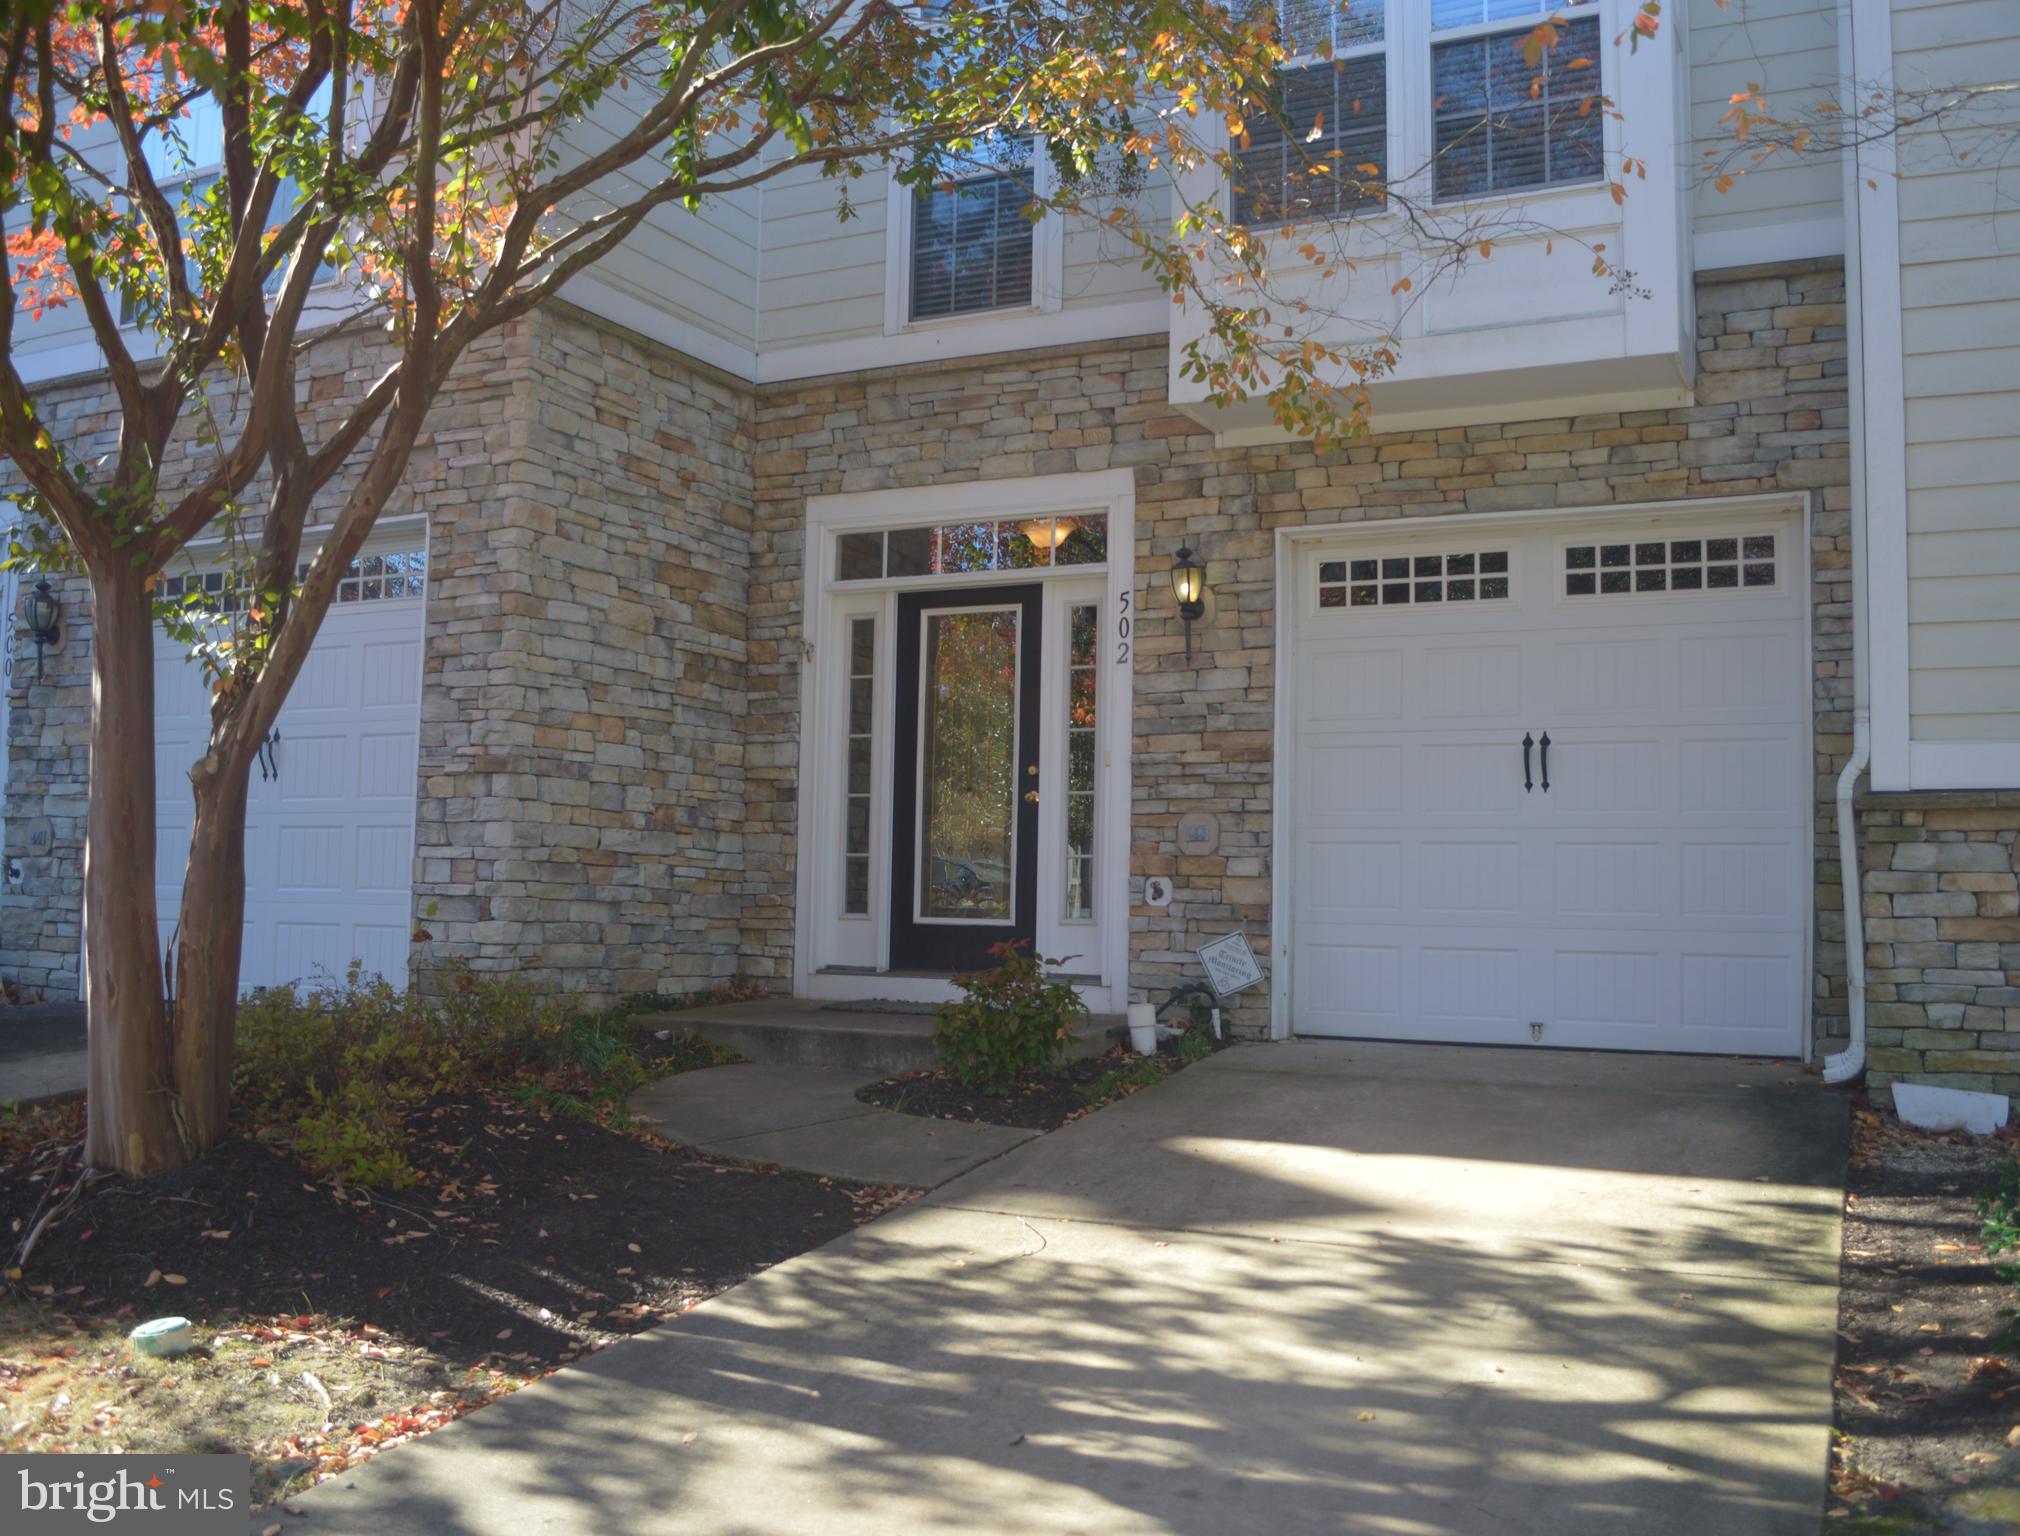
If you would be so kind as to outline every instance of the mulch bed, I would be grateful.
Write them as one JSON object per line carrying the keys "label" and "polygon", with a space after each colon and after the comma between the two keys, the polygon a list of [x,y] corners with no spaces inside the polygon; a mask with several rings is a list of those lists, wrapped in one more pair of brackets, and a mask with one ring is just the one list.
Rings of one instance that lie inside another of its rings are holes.
{"label": "mulch bed", "polygon": [[1049,1077],[1033,1079],[1008,1096],[988,1095],[967,1087],[943,1069],[902,1074],[857,1090],[858,1099],[884,1108],[929,1118],[988,1123],[1042,1131],[1053,1131],[1105,1104],[1156,1082],[1185,1065],[1168,1043],[1153,1057],[1138,1057],[1119,1045],[1098,1056],[1069,1062]]}
{"label": "mulch bed", "polygon": [[1830,1528],[1869,1534],[2020,1529],[2020,1340],[2010,1330],[2016,1288],[1997,1274],[1985,1251],[1977,1200],[2002,1162],[2020,1155],[2020,1141],[1915,1132],[1869,1104],[1856,1105],[1843,1243]]}
{"label": "mulch bed", "polygon": [[[148,1317],[173,1313],[197,1320],[199,1340],[224,1329],[250,1367],[279,1369],[279,1347],[312,1343],[311,1360],[353,1355],[423,1361],[435,1384],[462,1383],[461,1395],[432,1419],[383,1400],[361,1427],[338,1404],[332,1433],[278,1446],[216,1445],[274,1459],[300,1456],[319,1475],[349,1464],[372,1445],[396,1441],[714,1294],[900,1203],[911,1194],[719,1160],[639,1134],[548,1113],[500,1096],[469,1096],[428,1103],[413,1114],[419,1186],[391,1192],[339,1186],[310,1175],[279,1146],[248,1137],[230,1138],[188,1168],[146,1180],[100,1179],[39,1240],[15,1289],[37,1315],[24,1325],[19,1300],[0,1325],[0,1444],[11,1450],[59,1448],[40,1416],[10,1424],[29,1379]],[[0,1137],[0,1235],[11,1252],[45,1191],[16,1133],[11,1147]],[[124,1439],[119,1425],[71,1420],[66,1448],[107,1450]],[[139,1377],[108,1362],[103,1378],[71,1394],[123,1391]],[[401,1376],[388,1390],[411,1390],[420,1376]],[[80,1342],[56,1349],[41,1347],[68,1335]],[[258,1391],[257,1368],[242,1388]]]}

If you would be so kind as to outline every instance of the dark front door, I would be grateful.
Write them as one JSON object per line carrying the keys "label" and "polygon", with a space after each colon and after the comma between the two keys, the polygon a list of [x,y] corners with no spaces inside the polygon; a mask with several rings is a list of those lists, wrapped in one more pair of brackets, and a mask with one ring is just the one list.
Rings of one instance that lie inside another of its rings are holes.
{"label": "dark front door", "polygon": [[1040,664],[1042,588],[1034,584],[905,594],[898,603],[892,902],[890,965],[893,970],[965,971],[990,965],[989,948],[1010,939],[1033,940],[1036,927]]}

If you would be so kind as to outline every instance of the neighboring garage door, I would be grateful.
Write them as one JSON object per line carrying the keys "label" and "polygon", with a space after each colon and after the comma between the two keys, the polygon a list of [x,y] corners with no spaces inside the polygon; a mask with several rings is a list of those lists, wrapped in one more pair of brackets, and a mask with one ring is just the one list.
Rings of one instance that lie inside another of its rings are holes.
{"label": "neighboring garage door", "polygon": [[1794,515],[1734,518],[1703,514],[1425,532],[1401,528],[1295,547],[1297,612],[1290,679],[1291,1018],[1297,1033],[1552,1046],[1784,1054],[1800,1050],[1807,995],[1809,712],[1802,528]]}
{"label": "neighboring garage door", "polygon": [[[353,961],[403,987],[413,918],[411,894],[426,551],[404,546],[367,554],[346,578],[276,724],[277,735],[252,773],[247,821],[247,892],[240,982],[244,988],[343,977]],[[187,773],[208,735],[208,704],[201,672],[166,638],[157,641],[157,888],[164,944],[176,922],[192,815]],[[206,578],[170,577],[172,584]]]}

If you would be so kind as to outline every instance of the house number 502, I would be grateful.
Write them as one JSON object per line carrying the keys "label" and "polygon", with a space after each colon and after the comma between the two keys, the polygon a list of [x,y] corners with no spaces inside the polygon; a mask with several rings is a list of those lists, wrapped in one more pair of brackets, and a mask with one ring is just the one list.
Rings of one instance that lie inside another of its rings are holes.
{"label": "house number 502", "polygon": [[1131,647],[1133,594],[1126,590],[1121,593],[1116,630],[1117,648],[1116,659],[1117,665],[1127,665],[1130,659]]}

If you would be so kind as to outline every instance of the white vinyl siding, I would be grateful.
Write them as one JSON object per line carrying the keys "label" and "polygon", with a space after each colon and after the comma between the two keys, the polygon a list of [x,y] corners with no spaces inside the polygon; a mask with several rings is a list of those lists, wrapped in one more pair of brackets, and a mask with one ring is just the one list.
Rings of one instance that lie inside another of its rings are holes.
{"label": "white vinyl siding", "polygon": [[[569,288],[569,299],[598,314],[611,309],[598,289],[676,316],[684,323],[747,353],[754,345],[758,296],[759,197],[753,188],[729,196],[707,198],[696,213],[671,205],[653,212],[630,241]],[[651,185],[654,162],[649,161],[605,179],[570,207],[586,217],[641,193]],[[611,142],[629,102],[613,101],[571,135],[561,161],[594,152]],[[629,317],[612,312],[605,317],[625,323]]]}
{"label": "white vinyl siding", "polygon": [[[887,198],[881,173],[873,169],[853,180],[823,177],[811,166],[765,183],[763,199],[762,302],[758,333],[760,350],[851,336],[881,334],[884,322]],[[844,221],[838,211],[844,190],[855,215]]]}
{"label": "white vinyl siding", "polygon": [[[1907,135],[1900,147],[1899,212],[1908,534],[1909,714],[1912,742],[2020,743],[2020,168],[2008,156],[1980,168],[1976,155],[1959,166],[1950,147],[1926,135]],[[1963,0],[1963,4],[1897,0],[1893,7],[1897,76],[1905,86],[1988,84],[2020,77],[2020,13],[2003,0]],[[2020,119],[2020,102],[2005,110]]]}
{"label": "white vinyl siding", "polygon": [[1722,154],[1734,144],[1731,126],[1720,123],[1734,94],[1759,85],[1777,112],[1788,113],[1839,93],[1836,0],[1753,0],[1722,6],[1715,0],[1688,0],[1689,112],[1696,153],[1686,171],[1694,178],[1693,225],[1697,237],[1723,245],[1725,253],[1713,265],[1741,264],[1788,255],[1787,241],[1794,236],[1794,249],[1810,256],[1843,251],[1843,176],[1837,156],[1776,154],[1755,165],[1744,152],[1729,169],[1743,172],[1724,193],[1705,177],[1710,149]]}
{"label": "white vinyl siding", "polygon": [[[767,355],[767,377],[796,377],[791,354],[797,349],[844,341],[871,341],[885,336],[888,221],[892,210],[880,171],[846,182],[807,169],[765,184],[762,205],[762,278],[757,347]],[[1062,231],[1063,269],[1059,307],[1068,311],[1097,309],[1161,298],[1161,290],[1141,268],[1141,256],[1122,233],[1087,219],[1068,219]],[[1169,218],[1169,189],[1155,184],[1140,194],[1137,205],[1148,228],[1156,230]],[[844,188],[853,213],[846,221],[837,215]],[[960,316],[955,326],[988,316]],[[1035,238],[1046,237],[1041,223]]]}

